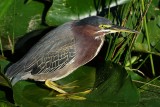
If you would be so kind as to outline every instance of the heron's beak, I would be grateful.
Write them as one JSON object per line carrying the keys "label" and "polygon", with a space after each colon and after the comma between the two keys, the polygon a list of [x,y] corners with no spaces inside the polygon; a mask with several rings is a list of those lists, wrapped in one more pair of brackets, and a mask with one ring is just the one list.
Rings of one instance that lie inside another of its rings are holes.
{"label": "heron's beak", "polygon": [[135,33],[140,33],[137,31],[133,30],[123,27],[114,25],[110,27],[109,30],[110,32],[109,33],[122,32]]}
{"label": "heron's beak", "polygon": [[115,25],[112,25],[109,27],[104,28],[97,32],[102,32],[107,34],[112,33],[121,32],[134,33],[140,33],[137,31],[133,30],[123,27]]}

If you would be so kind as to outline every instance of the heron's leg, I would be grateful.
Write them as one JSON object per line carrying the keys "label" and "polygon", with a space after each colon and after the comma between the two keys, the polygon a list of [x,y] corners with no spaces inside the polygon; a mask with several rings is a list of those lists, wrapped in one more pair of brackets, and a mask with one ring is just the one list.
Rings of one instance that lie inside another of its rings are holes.
{"label": "heron's leg", "polygon": [[[90,90],[86,90],[86,91],[74,93],[71,94],[76,95],[83,95],[83,96],[90,93],[92,91]],[[59,96],[63,96],[65,94],[58,94],[60,95],[56,95]]]}
{"label": "heron's leg", "polygon": [[[43,99],[50,100],[56,100],[54,99],[59,100],[71,99],[74,100],[86,100],[86,97],[85,99],[84,95],[88,94],[91,90],[87,90],[87,91],[75,93],[69,93],[59,94],[55,96],[57,97],[46,97]],[[79,96],[82,95],[83,95],[83,96]]]}
{"label": "heron's leg", "polygon": [[45,83],[46,86],[62,94],[67,94],[67,92],[58,87],[58,85],[50,80],[46,80]]}
{"label": "heron's leg", "polygon": [[80,100],[86,100],[86,98],[84,96],[92,91],[90,90],[85,90],[87,91],[73,93],[64,94],[60,94],[56,95],[58,99],[67,99]]}
{"label": "heron's leg", "polygon": [[[55,83],[50,80],[46,80],[45,83],[46,86],[60,93],[61,94],[56,95],[56,99],[69,99],[80,100],[84,100],[87,98],[83,97],[82,97],[78,95],[83,95],[83,96],[89,93],[91,90],[84,91],[84,92],[70,93],[67,92],[60,88],[64,86],[59,86],[59,85]],[[71,88],[67,85],[65,85],[64,88]],[[52,98],[45,98],[48,99],[54,99]],[[73,86],[72,88],[74,88]]]}

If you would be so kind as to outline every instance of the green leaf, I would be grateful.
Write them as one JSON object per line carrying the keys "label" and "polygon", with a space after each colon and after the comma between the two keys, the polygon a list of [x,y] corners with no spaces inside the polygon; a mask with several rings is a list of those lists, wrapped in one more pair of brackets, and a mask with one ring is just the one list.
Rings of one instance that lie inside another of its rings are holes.
{"label": "green leaf", "polygon": [[160,77],[158,77],[148,82],[138,82],[142,84],[144,84],[139,88],[140,92],[140,97],[141,95],[140,99],[140,102],[138,107],[159,107],[160,103],[160,93],[159,95],[160,91],[160,80],[159,82]]}
{"label": "green leaf", "polygon": [[87,16],[92,13],[90,12],[95,12],[94,3],[94,1],[92,0],[86,0],[88,1],[84,0],[79,1],[77,0],[54,0],[52,5],[50,9],[47,14],[46,18],[47,24],[52,25],[59,25],[66,22],[71,20],[80,18],[82,16],[84,17],[86,14]]}
{"label": "green leaf", "polygon": [[137,51],[147,53],[153,53],[154,54],[160,56],[159,52],[160,50],[159,45],[160,47],[160,25],[159,27],[160,23],[159,25],[160,19],[160,15],[158,7],[157,3],[158,5],[159,1],[153,1],[150,6],[149,8],[146,16],[147,20],[147,26],[149,38],[148,38],[150,42],[151,48],[151,52],[150,51],[148,47],[146,35],[144,32],[144,28],[142,28],[141,34],[138,36],[134,44],[134,50]]}
{"label": "green leaf", "polygon": [[8,61],[3,58],[1,58],[0,61],[0,70],[1,68],[0,75],[0,85],[6,86],[9,87],[11,86],[8,84],[8,80],[7,79],[4,75],[4,71],[6,67],[9,63],[9,61]]}
{"label": "green leaf", "polygon": [[11,86],[9,85],[7,80],[3,74],[1,72],[0,74],[0,85],[1,85],[9,87]]}
{"label": "green leaf", "polygon": [[102,8],[106,9],[111,6],[112,7],[122,4],[130,0],[126,0],[120,3],[120,2],[116,0],[112,0],[108,1],[108,0],[103,1],[95,0],[80,0],[82,1],[74,0],[54,0],[51,7],[48,12],[46,18],[46,20],[47,24],[52,25],[59,25],[69,21],[72,20],[85,18],[86,17],[95,15],[102,11]]}
{"label": "green leaf", "polygon": [[[105,107],[106,106],[111,106],[112,104],[112,107],[117,106],[124,106],[122,107],[129,106],[133,106],[138,103],[139,96],[138,91],[134,85],[131,81],[130,76],[128,76],[125,69],[120,66],[120,65],[109,62],[106,62],[108,63],[102,65],[98,71],[97,70],[99,76],[98,77],[97,81],[105,81],[99,85],[98,86],[97,91],[96,89],[94,93],[93,91],[94,98],[95,96],[94,100],[97,100],[101,102],[101,101],[106,103]],[[97,84],[99,84],[98,82]]]}
{"label": "green leaf", "polygon": [[9,63],[9,61],[8,61],[4,58],[1,57],[0,60],[0,67],[1,73],[4,73],[4,71],[6,67]]}
{"label": "green leaf", "polygon": [[9,44],[8,45],[9,39],[11,40],[10,43],[12,42],[12,44],[13,45],[17,37],[20,37],[29,32],[37,29],[41,27],[41,20],[43,9],[44,7],[42,3],[34,1],[31,2],[33,3],[26,4],[25,5],[24,0],[0,0],[0,5],[2,13],[1,11],[0,16],[0,35],[2,39],[3,48],[6,49],[14,48],[9,46],[11,46],[11,44]]}
{"label": "green leaf", "polygon": [[2,101],[0,101],[0,107],[17,107],[12,104],[8,102]]}
{"label": "green leaf", "polygon": [[3,86],[0,85],[0,107],[11,107],[15,106],[11,103],[9,102],[13,102],[11,90],[10,88]]}

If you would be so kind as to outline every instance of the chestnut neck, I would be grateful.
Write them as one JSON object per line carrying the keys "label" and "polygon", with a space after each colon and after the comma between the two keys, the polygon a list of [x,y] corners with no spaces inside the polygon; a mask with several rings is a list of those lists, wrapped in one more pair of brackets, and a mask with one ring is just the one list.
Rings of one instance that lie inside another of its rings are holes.
{"label": "chestnut neck", "polygon": [[[82,65],[88,62],[94,58],[98,53],[102,46],[104,41],[104,36],[100,35],[98,35],[94,32],[98,31],[98,28],[92,26],[86,25],[88,26],[73,26],[72,29],[75,39],[76,43],[75,47],[77,51],[78,60],[76,61],[78,61],[76,65],[80,65],[80,64]],[[100,38],[97,38],[98,37]]]}

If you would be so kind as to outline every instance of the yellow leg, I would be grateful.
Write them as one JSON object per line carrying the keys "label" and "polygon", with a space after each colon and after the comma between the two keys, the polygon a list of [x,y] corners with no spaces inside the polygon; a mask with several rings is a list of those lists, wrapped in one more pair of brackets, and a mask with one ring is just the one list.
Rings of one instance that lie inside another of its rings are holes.
{"label": "yellow leg", "polygon": [[[83,92],[73,93],[69,93],[61,89],[62,88],[69,88],[69,86],[68,85],[70,84],[65,85],[64,87],[62,86],[60,86],[50,80],[46,80],[45,83],[46,86],[60,93],[61,94],[56,95],[56,99],[69,99],[80,100],[84,100],[87,98],[83,97],[77,95],[83,95],[83,96],[89,93],[90,93],[91,90],[88,90]],[[53,99],[51,98],[44,98],[47,99]],[[73,86],[72,88],[74,88]]]}
{"label": "yellow leg", "polygon": [[46,80],[45,83],[46,86],[62,94],[66,94],[68,93],[60,88],[58,88],[58,85],[53,82],[49,80]]}

